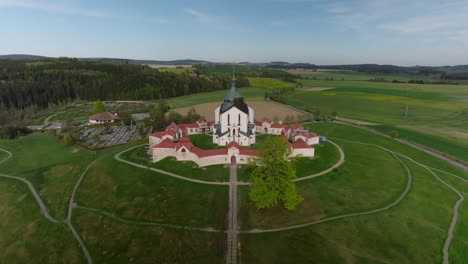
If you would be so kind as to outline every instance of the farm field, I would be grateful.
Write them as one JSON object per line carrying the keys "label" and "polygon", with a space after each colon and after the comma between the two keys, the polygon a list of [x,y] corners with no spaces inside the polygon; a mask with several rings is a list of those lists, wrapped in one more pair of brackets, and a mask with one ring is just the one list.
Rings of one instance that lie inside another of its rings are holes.
{"label": "farm field", "polygon": [[406,82],[410,80],[430,80],[435,76],[427,75],[419,75],[395,74],[391,75],[387,74],[371,74],[367,73],[348,70],[337,70],[317,69],[317,71],[310,69],[289,69],[291,70],[284,70],[292,74],[298,75],[305,79],[318,80],[334,80],[338,81],[342,80],[345,81],[349,80],[356,81],[366,81],[374,79],[382,79],[388,81],[399,81]]}
{"label": "farm field", "polygon": [[269,89],[281,89],[294,88],[296,84],[289,82],[288,82],[275,78],[267,78],[251,77],[247,77],[248,80],[251,87],[257,87]]}
{"label": "farm field", "polygon": [[[172,108],[176,108],[187,107],[199,104],[206,103],[216,102],[221,103],[226,94],[229,90],[219,90],[221,91],[216,91],[204,93],[193,94],[191,95],[172,98],[167,99],[168,104],[172,106]],[[245,87],[238,89],[243,96],[248,100],[253,100],[251,101],[259,100],[263,100],[266,91],[269,91],[263,88],[249,87]]]}
{"label": "farm field", "polygon": [[[284,70],[275,68],[270,68],[260,67],[262,68],[256,67],[237,67],[236,66],[235,71],[239,73],[259,73],[263,72],[278,73],[282,74],[286,73]],[[202,66],[202,71],[209,73],[232,73],[233,71],[233,67],[231,66],[204,66],[203,68]]]}
{"label": "farm field", "polygon": [[[439,263],[443,260],[441,250],[451,218],[453,203],[458,199],[454,192],[442,184],[426,170],[403,158],[412,173],[413,179],[410,191],[399,204],[389,210],[373,214],[347,218],[296,229],[269,233],[249,234],[241,234],[242,263],[280,263],[286,261],[299,262],[303,261],[326,262],[388,262],[411,263]],[[406,154],[420,162],[460,175],[468,180],[468,174],[430,156],[394,141],[357,128],[329,123],[323,123],[308,126],[325,135],[340,145],[345,150],[347,161],[337,171],[315,179],[298,182],[298,190],[306,199],[294,213],[278,208],[259,211],[252,208],[246,200],[246,189],[241,187],[239,202],[240,206],[240,221],[243,229],[281,227],[307,222],[316,219],[348,213],[368,211],[383,207],[395,201],[404,191],[408,180],[403,166],[391,155],[380,149],[341,140],[345,139],[381,145],[391,150]],[[450,258],[453,263],[462,262],[468,257],[462,248],[466,248],[468,234],[464,231],[468,222],[467,207],[465,202],[460,209],[462,213],[455,231],[455,235],[450,252]],[[436,173],[443,179],[466,195],[468,191],[467,185],[457,179],[442,173]]]}
{"label": "farm field", "polygon": [[[468,96],[468,86],[462,86],[378,83],[354,81],[314,81],[308,80],[304,82],[304,87],[336,87],[332,90],[317,91],[297,90],[283,95],[285,102],[299,108],[311,111],[319,110],[326,113],[337,112],[339,117],[355,119],[373,123],[391,126],[401,131],[402,135],[411,135],[409,131],[423,135],[422,137],[416,136],[410,138],[416,142],[465,160],[468,160],[468,112],[466,100]],[[408,104],[408,117],[404,115]],[[425,141],[424,136],[429,138]]]}
{"label": "farm field", "polygon": [[[268,118],[276,122],[282,121],[283,122],[292,122],[298,120],[303,120],[307,118],[305,114],[296,110],[274,102],[264,101],[262,96],[261,101],[255,101],[247,100],[246,103],[255,110],[255,116],[256,120],[263,120],[264,118]],[[222,104],[218,102],[213,102],[211,103],[206,103],[194,105],[187,107],[177,108],[173,110],[183,115],[185,115],[193,107],[196,111],[208,120],[214,120],[214,110]]]}

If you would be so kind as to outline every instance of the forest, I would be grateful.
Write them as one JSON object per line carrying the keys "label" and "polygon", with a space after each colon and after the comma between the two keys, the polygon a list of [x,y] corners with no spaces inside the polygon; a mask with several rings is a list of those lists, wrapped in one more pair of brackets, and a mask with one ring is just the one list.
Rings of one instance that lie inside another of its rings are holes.
{"label": "forest", "polygon": [[[55,105],[69,102],[78,101],[111,100],[154,100],[197,93],[226,89],[230,87],[231,82],[229,74],[214,73],[210,74],[180,74],[168,72],[162,72],[144,65],[117,64],[87,61],[78,61],[77,59],[61,58],[41,61],[26,61],[0,60],[0,109],[6,110],[19,109],[26,109],[34,106],[40,109],[48,108],[50,104]],[[238,86],[250,86],[248,81],[241,73],[237,78]]]}

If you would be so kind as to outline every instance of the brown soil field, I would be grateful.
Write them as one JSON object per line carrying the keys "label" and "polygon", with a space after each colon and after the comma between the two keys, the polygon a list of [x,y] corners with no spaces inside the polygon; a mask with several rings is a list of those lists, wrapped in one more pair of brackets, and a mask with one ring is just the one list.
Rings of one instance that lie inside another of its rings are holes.
{"label": "brown soil field", "polygon": [[302,89],[302,90],[307,91],[321,91],[335,89],[335,87],[305,87],[303,88]]}
{"label": "brown soil field", "polygon": [[305,69],[300,68],[296,69],[282,69],[285,71],[292,74],[296,74],[300,75],[307,74],[322,74],[325,72],[330,72],[339,71],[341,70],[325,69]]}
{"label": "brown soil field", "polygon": [[[266,118],[276,121],[291,122],[297,120],[301,120],[307,117],[302,113],[292,109],[272,102],[262,101],[246,101],[247,104],[255,110],[255,119],[260,121]],[[179,113],[185,115],[192,107],[195,108],[196,112],[204,116],[208,120],[214,120],[214,110],[222,104],[218,102],[214,103],[207,103],[195,105],[190,107],[178,108],[173,110]]]}

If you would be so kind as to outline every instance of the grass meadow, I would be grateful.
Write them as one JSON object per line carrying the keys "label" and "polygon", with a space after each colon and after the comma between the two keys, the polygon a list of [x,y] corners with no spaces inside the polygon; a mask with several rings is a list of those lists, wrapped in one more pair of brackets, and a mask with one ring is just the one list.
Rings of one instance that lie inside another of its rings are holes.
{"label": "grass meadow", "polygon": [[[409,193],[400,204],[389,210],[373,215],[359,216],[311,226],[294,230],[262,234],[241,234],[241,258],[244,263],[325,262],[365,263],[370,262],[427,263],[440,263],[442,259],[442,248],[451,218],[453,204],[458,199],[454,192],[439,182],[426,170],[404,159],[414,177],[413,183]],[[360,212],[379,208],[391,203],[402,193],[406,183],[406,176],[404,168],[394,157],[380,149],[369,146],[365,146],[334,139],[346,152],[346,163],[336,171],[321,177],[297,183],[298,191],[305,199],[296,212],[288,212],[279,208],[262,210],[253,209],[246,200],[246,189],[242,188],[240,194],[240,220],[242,228],[270,227],[297,224],[315,219],[347,213]],[[413,157],[418,161],[468,178],[468,174],[435,158],[397,142],[360,129],[338,124],[323,123],[310,125],[311,129],[327,136],[378,144]],[[468,235],[465,230],[468,222],[468,214],[462,213],[456,230],[450,257],[456,263],[466,261],[467,254],[462,249],[467,247]],[[466,194],[468,189],[463,183],[448,176],[442,176]],[[459,212],[464,212],[468,207],[464,203]]]}

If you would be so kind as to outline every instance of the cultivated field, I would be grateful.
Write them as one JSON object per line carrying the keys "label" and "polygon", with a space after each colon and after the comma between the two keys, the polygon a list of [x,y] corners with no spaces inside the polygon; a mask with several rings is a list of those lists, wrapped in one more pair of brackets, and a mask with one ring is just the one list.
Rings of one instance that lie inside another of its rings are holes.
{"label": "cultivated field", "polygon": [[[298,111],[273,102],[263,101],[246,101],[247,104],[255,110],[255,116],[256,120],[262,120],[266,118],[277,121],[289,121],[302,120],[306,118],[306,114],[305,116],[304,113]],[[208,120],[214,120],[214,109],[219,106],[220,106],[220,102],[214,102],[212,103],[207,103],[195,105],[189,107],[177,108],[173,110],[179,113],[185,114],[193,107],[198,113],[202,115]]]}
{"label": "cultivated field", "polygon": [[[468,105],[466,101],[468,97],[468,86],[380,83],[356,81],[321,81],[303,80],[304,86],[313,87],[336,87],[332,90],[315,91],[299,90],[284,94],[284,98],[287,103],[305,110],[314,111],[318,109],[326,113],[337,112],[339,118],[365,121],[372,124],[385,124],[385,126],[375,126],[374,128],[387,132],[393,130],[399,131],[402,137],[416,142],[468,161]],[[406,106],[408,106],[408,113],[406,117]]]}

